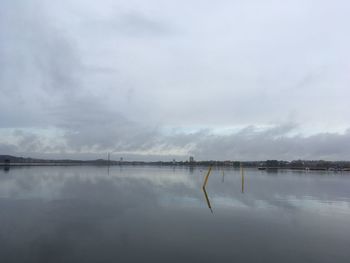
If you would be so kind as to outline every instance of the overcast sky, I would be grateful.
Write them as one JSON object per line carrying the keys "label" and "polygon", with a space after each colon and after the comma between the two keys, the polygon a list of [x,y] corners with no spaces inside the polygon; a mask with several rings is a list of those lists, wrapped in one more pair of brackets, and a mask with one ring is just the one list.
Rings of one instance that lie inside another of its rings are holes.
{"label": "overcast sky", "polygon": [[105,158],[109,151],[116,160],[121,156],[129,160],[153,160],[186,159],[192,154],[197,160],[214,159],[223,160],[308,159],[350,160],[350,154],[350,2],[338,0],[265,0],[210,1],[178,0],[121,1],[115,0],[0,0],[0,154],[53,158]]}

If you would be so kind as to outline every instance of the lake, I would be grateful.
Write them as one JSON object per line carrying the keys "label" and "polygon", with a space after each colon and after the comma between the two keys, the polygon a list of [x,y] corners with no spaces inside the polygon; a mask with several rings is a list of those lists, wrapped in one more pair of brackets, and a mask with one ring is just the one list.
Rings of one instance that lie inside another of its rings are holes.
{"label": "lake", "polygon": [[239,169],[229,169],[213,168],[204,192],[202,186],[208,168],[137,166],[114,166],[110,167],[81,166],[77,167],[20,167],[0,171],[0,259],[1,263],[14,262],[75,262],[264,262],[350,262],[350,173],[341,173],[313,171],[260,171],[256,169],[245,169],[242,176]]}

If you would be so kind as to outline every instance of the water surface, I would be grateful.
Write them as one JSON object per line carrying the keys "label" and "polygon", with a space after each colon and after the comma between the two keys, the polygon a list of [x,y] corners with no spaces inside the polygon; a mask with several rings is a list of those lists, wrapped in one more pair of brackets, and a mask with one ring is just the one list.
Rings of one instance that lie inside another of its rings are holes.
{"label": "water surface", "polygon": [[284,171],[269,172],[246,168],[243,177],[238,169],[213,169],[204,193],[202,187],[207,168],[122,166],[104,167],[83,166],[79,167],[30,167],[12,168],[8,171],[0,170],[0,262],[181,262],[349,262],[350,226],[350,173],[340,173]]}

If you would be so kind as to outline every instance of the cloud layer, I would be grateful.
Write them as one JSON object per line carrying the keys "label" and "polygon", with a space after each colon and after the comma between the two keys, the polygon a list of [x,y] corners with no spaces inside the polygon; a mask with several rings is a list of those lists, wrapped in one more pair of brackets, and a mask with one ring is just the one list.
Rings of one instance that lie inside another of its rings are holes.
{"label": "cloud layer", "polygon": [[348,48],[350,41],[347,26],[350,22],[346,10],[350,7],[348,1],[289,1],[282,3],[272,0],[263,4],[258,1],[221,1],[215,4],[209,1],[150,1],[146,4],[141,1],[59,1],[8,1],[4,0],[0,13],[0,152],[25,155],[85,158],[96,158],[107,152],[137,159],[153,159],[186,158],[190,154],[199,159],[243,159],[255,160],[272,158],[281,159],[350,159],[348,90],[350,62]]}

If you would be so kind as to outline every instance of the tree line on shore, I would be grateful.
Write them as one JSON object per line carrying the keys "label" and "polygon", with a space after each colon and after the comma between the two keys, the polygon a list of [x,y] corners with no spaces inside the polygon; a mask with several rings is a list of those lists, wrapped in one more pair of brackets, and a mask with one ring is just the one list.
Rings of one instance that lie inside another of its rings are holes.
{"label": "tree line on shore", "polygon": [[222,161],[211,160],[207,161],[195,161],[192,159],[189,161],[155,161],[151,162],[141,161],[126,161],[121,159],[119,161],[102,159],[90,160],[79,160],[63,159],[57,160],[43,159],[27,158],[8,155],[0,155],[0,164],[4,165],[19,164],[61,164],[82,165],[86,164],[99,165],[166,165],[179,166],[183,165],[198,166],[224,166],[240,168],[241,166],[246,167],[255,167],[261,169],[296,169],[319,170],[350,170],[350,161],[336,161],[314,160],[301,160],[287,161],[277,160],[255,161],[234,161],[230,160]]}

